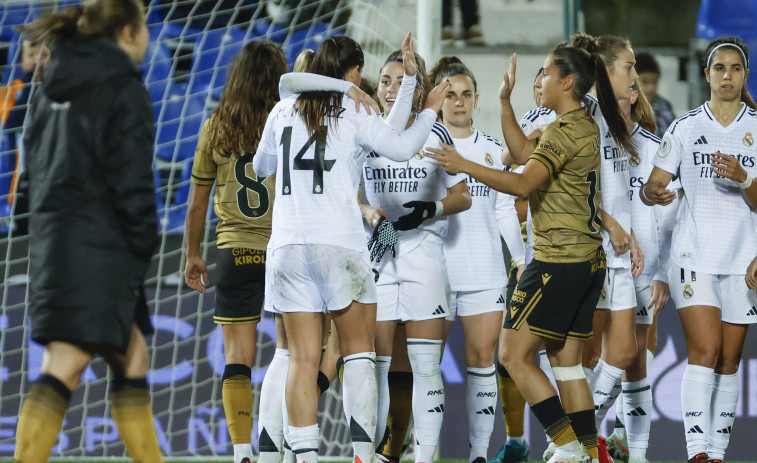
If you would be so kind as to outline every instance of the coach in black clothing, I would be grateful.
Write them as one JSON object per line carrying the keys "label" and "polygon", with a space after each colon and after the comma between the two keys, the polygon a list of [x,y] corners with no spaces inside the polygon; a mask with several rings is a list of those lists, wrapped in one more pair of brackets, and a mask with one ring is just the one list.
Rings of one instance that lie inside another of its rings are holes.
{"label": "coach in black clothing", "polygon": [[60,13],[43,17],[24,28],[33,40],[50,42],[52,53],[41,88],[32,101],[32,121],[25,138],[30,201],[30,305],[33,339],[45,345],[42,374],[24,403],[19,420],[15,460],[26,462],[45,461],[54,442],[72,391],[94,354],[102,354],[115,374],[111,389],[111,412],[129,454],[136,462],[161,461],[149,403],[146,376],[150,360],[142,333],[152,332],[142,286],[157,239],[157,223],[152,168],[153,126],[149,99],[136,66],[144,57],[149,37],[140,0],[88,0],[80,7],[71,7]]}

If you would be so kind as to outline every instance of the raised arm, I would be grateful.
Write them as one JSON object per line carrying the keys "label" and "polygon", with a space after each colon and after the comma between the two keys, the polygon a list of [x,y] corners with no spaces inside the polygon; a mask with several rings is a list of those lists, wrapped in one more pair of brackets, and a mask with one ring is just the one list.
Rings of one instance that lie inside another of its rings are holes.
{"label": "raised arm", "polygon": [[499,90],[499,94],[501,107],[501,124],[505,141],[510,154],[511,163],[521,164],[525,164],[536,146],[536,143],[528,138],[519,125],[513,108],[511,104],[510,97],[515,84],[515,77],[517,62],[517,53],[514,53],[511,58],[510,65],[508,71],[504,74],[502,83]]}

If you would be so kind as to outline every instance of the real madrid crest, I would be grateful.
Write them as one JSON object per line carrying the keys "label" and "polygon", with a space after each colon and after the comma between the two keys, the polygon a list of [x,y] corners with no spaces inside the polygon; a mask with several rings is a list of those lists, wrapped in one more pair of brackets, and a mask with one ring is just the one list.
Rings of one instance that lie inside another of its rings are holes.
{"label": "real madrid crest", "polygon": [[683,295],[685,299],[689,299],[693,296],[694,292],[694,290],[692,289],[690,284],[686,284],[684,287],[683,291]]}
{"label": "real madrid crest", "polygon": [[493,166],[493,159],[491,154],[490,153],[486,153],[485,156],[485,161],[487,165],[492,166]]}
{"label": "real madrid crest", "polygon": [[629,164],[634,167],[638,167],[640,164],[640,157],[637,155],[631,155],[629,160]]}
{"label": "real madrid crest", "polygon": [[424,156],[422,147],[417,153],[416,152],[415,158],[419,160],[422,160]]}
{"label": "real madrid crest", "polygon": [[752,134],[749,132],[747,132],[743,138],[742,141],[744,145],[750,147],[752,146],[754,142]]}

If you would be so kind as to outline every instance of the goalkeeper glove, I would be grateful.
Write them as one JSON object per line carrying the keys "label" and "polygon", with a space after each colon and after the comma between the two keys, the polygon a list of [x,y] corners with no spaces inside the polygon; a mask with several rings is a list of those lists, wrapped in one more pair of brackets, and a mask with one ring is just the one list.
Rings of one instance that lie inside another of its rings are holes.
{"label": "goalkeeper glove", "polygon": [[368,249],[371,251],[370,256],[371,261],[380,262],[387,249],[391,251],[393,258],[396,255],[395,248],[398,238],[398,233],[393,223],[382,217],[377,225],[371,238],[368,243]]}
{"label": "goalkeeper glove", "polygon": [[421,225],[423,221],[442,213],[443,207],[441,201],[413,201],[403,204],[403,207],[413,209],[411,212],[398,218],[394,225],[396,229],[402,231],[414,229]]}

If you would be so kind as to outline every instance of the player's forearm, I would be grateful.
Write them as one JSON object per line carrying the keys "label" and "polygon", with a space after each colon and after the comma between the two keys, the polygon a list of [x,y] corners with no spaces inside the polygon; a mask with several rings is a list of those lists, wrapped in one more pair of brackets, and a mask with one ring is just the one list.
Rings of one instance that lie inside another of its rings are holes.
{"label": "player's forearm", "polygon": [[534,148],[535,144],[532,140],[528,140],[520,127],[516,118],[515,113],[509,101],[501,101],[501,124],[503,133],[512,161],[517,164],[525,164]]}
{"label": "player's forearm", "polygon": [[509,194],[521,197],[526,197],[530,192],[521,175],[489,168],[473,162],[467,161],[464,172],[483,183],[498,191]]}
{"label": "player's forearm", "polygon": [[450,192],[442,201],[443,209],[442,215],[445,216],[459,213],[469,209],[472,204],[472,198],[468,189],[467,185],[463,191]]}
{"label": "player's forearm", "polygon": [[746,203],[752,208],[757,208],[757,182],[752,181],[750,186],[747,188],[742,190],[742,194]]}

